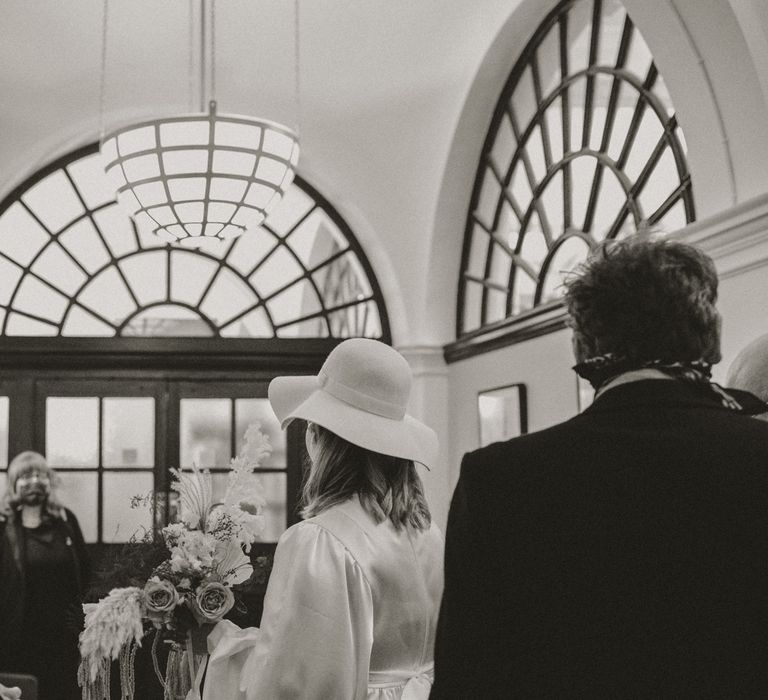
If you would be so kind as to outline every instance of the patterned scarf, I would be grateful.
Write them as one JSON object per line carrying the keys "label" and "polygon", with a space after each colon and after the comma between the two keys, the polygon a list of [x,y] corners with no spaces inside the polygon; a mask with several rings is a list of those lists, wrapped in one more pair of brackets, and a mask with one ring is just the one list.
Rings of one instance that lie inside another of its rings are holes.
{"label": "patterned scarf", "polygon": [[711,381],[711,365],[701,360],[682,362],[671,362],[667,360],[652,360],[648,361],[633,359],[612,353],[608,353],[585,360],[572,367],[579,376],[587,380],[596,391],[617,376],[626,372],[643,369],[655,369],[674,379],[690,384],[708,393],[726,408],[743,413],[743,407],[737,400],[717,384]]}

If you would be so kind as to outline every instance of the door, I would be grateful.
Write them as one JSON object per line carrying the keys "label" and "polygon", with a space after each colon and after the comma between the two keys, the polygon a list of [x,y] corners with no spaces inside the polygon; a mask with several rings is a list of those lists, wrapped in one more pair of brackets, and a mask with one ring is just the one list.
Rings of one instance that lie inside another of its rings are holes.
{"label": "door", "polygon": [[[255,553],[272,552],[281,533],[299,519],[297,511],[304,463],[303,428],[296,423],[283,432],[269,406],[266,379],[254,379],[114,378],[71,377],[30,380],[0,384],[0,469],[4,470],[8,457],[26,448],[42,452],[60,477],[58,492],[61,501],[75,513],[96,558],[112,546],[142,537],[175,517],[175,501],[171,486],[171,468],[190,470],[195,466],[211,471],[215,501],[224,495],[230,460],[239,452],[247,428],[256,423],[269,438],[272,454],[256,469],[266,496],[265,527],[259,543],[254,546]],[[19,430],[11,429],[13,446],[8,451],[9,410]]]}

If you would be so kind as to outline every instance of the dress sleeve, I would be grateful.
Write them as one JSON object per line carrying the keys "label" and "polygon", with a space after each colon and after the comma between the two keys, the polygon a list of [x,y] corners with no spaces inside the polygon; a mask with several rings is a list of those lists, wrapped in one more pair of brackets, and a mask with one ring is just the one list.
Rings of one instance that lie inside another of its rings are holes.
{"label": "dress sleeve", "polygon": [[[227,675],[230,679],[239,672],[241,697],[250,700],[329,700],[354,700],[366,696],[373,631],[373,606],[370,586],[358,564],[336,537],[319,525],[307,522],[290,528],[279,542],[265,600],[261,629],[240,630],[231,623],[220,623],[211,642],[216,645],[210,659],[206,687],[211,697],[231,697],[220,694]],[[222,675],[217,669],[227,669]]]}

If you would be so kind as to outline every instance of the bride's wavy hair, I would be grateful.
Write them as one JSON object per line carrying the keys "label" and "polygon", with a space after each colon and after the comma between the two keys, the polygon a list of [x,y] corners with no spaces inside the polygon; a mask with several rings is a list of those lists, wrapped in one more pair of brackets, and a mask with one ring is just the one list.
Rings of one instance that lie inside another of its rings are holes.
{"label": "bride's wavy hair", "polygon": [[353,444],[334,433],[314,423],[308,423],[307,431],[311,431],[316,445],[316,455],[303,488],[301,504],[301,515],[305,518],[314,516],[333,506],[343,502],[357,494],[364,509],[379,523],[389,520],[397,530],[408,527],[423,531],[430,527],[431,517],[424,493],[423,485],[418,475],[413,461],[381,454]]}
{"label": "bride's wavy hair", "polygon": [[20,505],[20,498],[16,491],[15,486],[18,479],[25,474],[34,471],[45,473],[49,477],[50,487],[49,494],[44,505],[44,511],[48,516],[61,519],[65,517],[65,510],[63,504],[58,500],[57,489],[61,481],[56,473],[48,464],[44,456],[34,451],[24,451],[15,456],[9,465],[7,473],[7,488],[3,497],[0,501],[0,513],[9,517]]}

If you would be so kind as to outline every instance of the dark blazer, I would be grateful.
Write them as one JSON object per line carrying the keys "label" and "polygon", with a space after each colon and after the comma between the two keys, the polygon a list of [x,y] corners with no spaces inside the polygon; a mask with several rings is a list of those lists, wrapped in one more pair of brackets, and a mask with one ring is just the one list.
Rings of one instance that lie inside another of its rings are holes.
{"label": "dark blazer", "polygon": [[[0,514],[0,670],[13,670],[10,665],[14,657],[14,643],[18,636],[24,617],[24,609],[30,602],[26,600],[24,583],[26,570],[24,536],[20,516],[15,512],[8,515]],[[77,589],[81,599],[89,582],[90,573],[88,556],[82,533],[75,515],[65,507],[61,518],[53,518],[56,527],[62,531],[66,538],[72,557]],[[73,606],[77,607],[82,600],[73,600]]]}
{"label": "dark blazer", "polygon": [[436,678],[431,700],[515,698],[768,698],[768,423],[730,411],[695,386],[672,380],[645,380],[610,388],[582,414],[551,428],[466,454],[452,502],[446,536],[445,585],[436,641]]}

